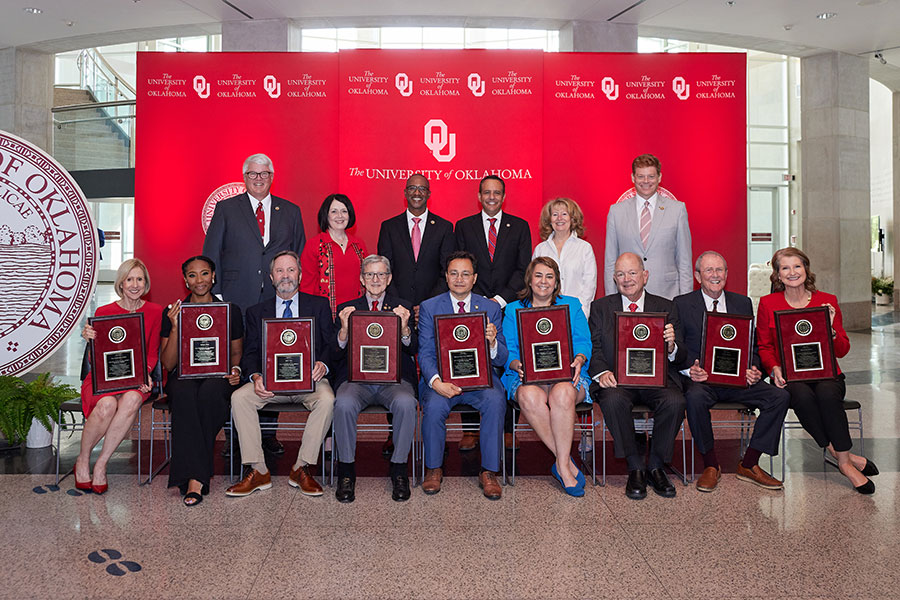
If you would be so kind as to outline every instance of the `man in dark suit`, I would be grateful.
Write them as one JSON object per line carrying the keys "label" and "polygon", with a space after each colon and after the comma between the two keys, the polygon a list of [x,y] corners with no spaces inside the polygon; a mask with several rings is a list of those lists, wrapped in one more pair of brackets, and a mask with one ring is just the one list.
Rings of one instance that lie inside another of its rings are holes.
{"label": "man in dark suit", "polygon": [[422,487],[426,494],[438,493],[441,487],[446,431],[446,421],[454,404],[468,404],[481,414],[481,470],[479,484],[488,499],[500,499],[502,491],[495,473],[500,469],[500,449],[503,418],[506,411],[506,395],[498,377],[494,377],[490,388],[462,392],[461,388],[449,381],[443,381],[438,368],[434,321],[434,315],[464,313],[485,311],[488,318],[485,334],[490,350],[490,364],[495,367],[503,367],[509,354],[502,331],[501,310],[495,303],[471,291],[477,280],[477,260],[467,251],[456,251],[448,256],[446,275],[449,293],[441,294],[422,303],[420,311],[419,330],[420,351],[419,360],[422,376],[419,386],[422,411],[422,431],[426,472]]}
{"label": "man in dark suit", "polygon": [[[251,466],[250,472],[238,483],[228,488],[225,493],[230,496],[246,496],[255,491],[271,488],[271,476],[265,463],[260,433],[258,410],[270,403],[302,403],[310,412],[306,423],[298,456],[289,476],[289,484],[308,496],[320,496],[324,492],[311,473],[310,466],[317,462],[321,445],[332,421],[334,394],[326,377],[334,336],[330,307],[327,299],[299,292],[300,268],[298,255],[291,251],[284,251],[275,256],[270,267],[270,277],[275,290],[275,298],[264,301],[249,308],[246,315],[245,343],[241,360],[241,371],[250,381],[233,392],[231,399],[234,425],[238,433],[243,464]],[[315,362],[311,373],[316,386],[313,392],[291,395],[277,395],[265,388],[262,373],[263,341],[262,336],[263,318],[313,317],[314,321],[314,336]]]}
{"label": "man in dark suit", "polygon": [[760,410],[747,450],[737,468],[737,478],[767,489],[783,490],[783,484],[759,467],[758,462],[762,453],[777,455],[779,436],[791,397],[787,391],[761,381],[763,375],[758,367],[760,363],[755,336],[750,361],[751,367],[745,371],[746,388],[732,388],[707,384],[708,372],[700,366],[704,317],[707,311],[753,316],[752,302],[748,297],[724,290],[727,277],[727,264],[722,254],[707,250],[696,259],[694,275],[702,289],[675,297],[674,302],[683,325],[687,364],[692,366],[682,371],[686,382],[685,398],[689,425],[704,462],[704,469],[696,484],[698,490],[711,493],[720,481],[721,469],[716,455],[709,408],[718,402],[735,402]]}
{"label": "man in dark suit", "polygon": [[[455,232],[458,249],[470,252],[475,256],[478,265],[477,280],[473,291],[498,303],[501,308],[516,300],[519,292],[525,287],[524,274],[531,259],[532,246],[529,224],[523,219],[506,213],[502,210],[505,199],[505,181],[496,175],[489,175],[480,180],[478,196],[483,211],[457,221]],[[463,451],[474,449],[477,442],[477,433],[465,434],[458,448]],[[508,447],[512,441],[512,424],[510,419],[506,424]],[[473,415],[463,415],[465,422],[474,424],[478,419]]]}
{"label": "man in dark suit", "polygon": [[[334,416],[334,435],[338,456],[338,484],[335,497],[341,502],[352,502],[355,498],[355,455],[357,435],[357,421],[359,413],[368,406],[378,404],[388,409],[392,417],[395,444],[390,463],[393,501],[406,501],[410,496],[407,461],[411,448],[417,420],[415,388],[417,375],[414,361],[418,348],[411,303],[385,292],[391,281],[391,264],[384,256],[370,255],[361,262],[361,281],[366,291],[361,297],[340,305],[335,323],[339,351],[345,361],[337,368]],[[402,381],[398,384],[367,384],[346,381],[348,375],[347,346],[349,340],[350,316],[356,310],[365,311],[389,311],[399,316],[401,349],[400,361]]]}
{"label": "man in dark suit", "polygon": [[452,223],[428,210],[427,203],[430,196],[429,181],[422,174],[414,174],[408,178],[404,191],[407,207],[405,212],[382,222],[377,243],[378,254],[387,258],[392,266],[392,280],[387,290],[389,294],[405,299],[412,303],[416,310],[422,301],[446,291],[447,287],[443,276],[446,258],[456,247]]}
{"label": "man in dark suit", "polygon": [[[614,276],[619,292],[594,300],[591,305],[589,322],[592,338],[592,354],[588,372],[593,380],[590,389],[591,396],[599,405],[614,440],[615,457],[626,459],[629,472],[626,487],[626,496],[633,499],[643,499],[646,495],[647,478],[657,494],[664,497],[675,497],[676,491],[664,471],[664,466],[671,461],[675,437],[684,417],[685,402],[682,393],[682,382],[676,367],[683,363],[686,354],[677,310],[671,301],[645,292],[649,274],[644,268],[640,257],[632,253],[624,253],[615,261]],[[617,354],[615,329],[617,325],[616,311],[633,312],[657,312],[669,314],[663,333],[668,361],[666,388],[625,388],[618,385],[615,375]],[[647,404],[655,414],[649,464],[645,465],[644,457],[636,442],[632,409],[635,403]]]}
{"label": "man in dark suit", "polygon": [[[270,263],[275,255],[284,250],[290,250],[300,255],[305,243],[305,235],[300,208],[291,202],[271,195],[270,191],[274,178],[274,165],[266,154],[253,154],[245,160],[242,170],[246,193],[223,200],[217,204],[204,241],[203,254],[211,258],[217,266],[218,277],[213,289],[223,300],[236,303],[246,316],[248,308],[274,296],[274,291],[267,278]],[[267,431],[263,438],[264,449],[275,454],[283,454],[283,447],[275,438],[274,432]],[[263,413],[263,422],[275,423],[278,417]]]}

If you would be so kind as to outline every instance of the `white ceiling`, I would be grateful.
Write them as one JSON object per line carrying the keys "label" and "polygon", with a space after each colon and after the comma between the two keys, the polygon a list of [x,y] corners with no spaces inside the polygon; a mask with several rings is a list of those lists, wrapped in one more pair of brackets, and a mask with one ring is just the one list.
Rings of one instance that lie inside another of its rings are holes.
{"label": "white ceiling", "polygon": [[[54,52],[115,43],[219,32],[221,22],[254,19],[292,19],[300,26],[327,27],[397,25],[487,26],[557,28],[572,20],[607,21],[638,26],[639,35],[665,37],[764,50],[797,56],[807,56],[827,49],[871,57],[880,50],[891,65],[900,65],[900,0],[733,0],[730,6],[726,0],[423,0],[218,0],[1,0],[0,5],[0,47],[23,46]],[[873,57],[873,76],[900,78],[900,68],[882,68]],[[815,17],[822,12],[838,13],[835,17],[824,21]],[[24,12],[24,7],[39,7],[43,12],[37,16]]]}

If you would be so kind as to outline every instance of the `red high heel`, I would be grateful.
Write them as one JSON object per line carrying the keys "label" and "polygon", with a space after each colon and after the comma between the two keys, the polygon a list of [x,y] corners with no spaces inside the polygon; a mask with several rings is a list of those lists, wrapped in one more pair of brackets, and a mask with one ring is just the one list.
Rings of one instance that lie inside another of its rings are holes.
{"label": "red high heel", "polygon": [[76,476],[75,483],[75,487],[77,490],[81,490],[85,491],[92,490],[92,479],[85,482],[78,481]]}
{"label": "red high heel", "polygon": [[108,490],[108,483],[99,485],[91,483],[90,488],[94,494],[101,495]]}

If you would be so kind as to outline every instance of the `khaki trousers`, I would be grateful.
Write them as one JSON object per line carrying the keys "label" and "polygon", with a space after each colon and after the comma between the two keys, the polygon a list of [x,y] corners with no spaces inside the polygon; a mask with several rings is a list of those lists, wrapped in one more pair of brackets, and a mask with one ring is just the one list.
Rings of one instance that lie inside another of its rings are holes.
{"label": "khaki trousers", "polygon": [[316,383],[314,392],[287,396],[278,395],[267,399],[260,398],[255,392],[253,383],[249,382],[233,392],[231,400],[234,424],[238,434],[243,465],[264,462],[264,454],[262,449],[258,410],[269,404],[302,403],[310,412],[303,434],[298,457],[301,462],[307,464],[317,464],[321,445],[332,423],[334,400],[334,393],[328,381],[324,378]]}

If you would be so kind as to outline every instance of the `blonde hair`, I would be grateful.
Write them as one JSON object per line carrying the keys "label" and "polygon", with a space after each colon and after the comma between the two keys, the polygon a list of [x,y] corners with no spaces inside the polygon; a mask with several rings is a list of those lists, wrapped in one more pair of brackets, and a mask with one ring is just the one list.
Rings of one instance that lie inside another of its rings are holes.
{"label": "blonde hair", "polygon": [[151,285],[148,269],[144,263],[139,258],[133,258],[125,261],[118,267],[114,284],[114,289],[117,295],[122,299],[123,295],[122,288],[125,280],[130,272],[135,268],[140,268],[143,272],[145,283],[144,295],[149,293]]}
{"label": "blonde hair", "polygon": [[540,215],[540,229],[539,234],[542,240],[548,239],[553,230],[551,220],[553,207],[559,203],[565,206],[570,218],[570,230],[575,233],[578,237],[583,237],[584,233],[584,215],[578,204],[573,199],[562,197],[558,197],[549,201],[542,207]]}
{"label": "blonde hair", "polygon": [[784,283],[780,280],[779,273],[780,267],[779,263],[783,257],[795,257],[800,259],[804,267],[806,274],[806,279],[804,282],[805,289],[810,292],[817,292],[815,284],[816,277],[810,268],[810,258],[802,251],[793,247],[787,247],[777,250],[774,254],[771,261],[773,271],[769,278],[772,283],[772,292],[782,292],[786,289]]}

